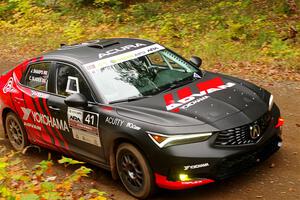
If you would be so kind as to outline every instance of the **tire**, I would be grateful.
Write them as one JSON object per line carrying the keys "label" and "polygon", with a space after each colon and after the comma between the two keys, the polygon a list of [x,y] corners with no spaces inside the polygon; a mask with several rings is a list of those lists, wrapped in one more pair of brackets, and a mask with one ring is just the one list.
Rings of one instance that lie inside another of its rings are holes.
{"label": "tire", "polygon": [[20,151],[21,151],[29,144],[27,135],[24,127],[21,121],[17,116],[17,115],[11,112],[9,113],[8,113],[5,119],[5,131],[12,146],[15,150]]}
{"label": "tire", "polygon": [[138,149],[132,145],[127,143],[123,143],[118,147],[116,156],[117,168],[118,173],[121,180],[123,184],[129,193],[135,197],[141,199],[145,199],[152,195],[155,189],[154,179],[152,171],[144,157]]}

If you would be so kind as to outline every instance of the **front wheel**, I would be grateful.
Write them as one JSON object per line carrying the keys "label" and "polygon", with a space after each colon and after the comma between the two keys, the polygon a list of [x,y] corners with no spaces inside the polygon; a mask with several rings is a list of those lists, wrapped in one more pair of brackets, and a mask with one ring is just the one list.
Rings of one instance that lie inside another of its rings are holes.
{"label": "front wheel", "polygon": [[127,143],[125,143],[120,145],[117,151],[116,157],[117,167],[118,173],[123,184],[129,193],[134,196],[140,199],[144,199],[148,197],[153,193],[155,186],[152,171],[144,157],[138,149],[132,145]]}
{"label": "front wheel", "polygon": [[5,130],[7,134],[9,140],[11,144],[15,150],[20,151],[24,149],[28,144],[29,143],[28,140],[26,132],[24,128],[16,114],[15,114],[11,112],[9,113],[8,113],[5,119]]}

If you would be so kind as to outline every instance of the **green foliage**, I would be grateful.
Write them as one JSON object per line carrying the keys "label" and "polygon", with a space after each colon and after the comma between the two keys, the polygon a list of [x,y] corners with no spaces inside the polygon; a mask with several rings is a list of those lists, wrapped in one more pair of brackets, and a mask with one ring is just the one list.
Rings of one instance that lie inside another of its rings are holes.
{"label": "green foliage", "polygon": [[272,57],[276,59],[291,59],[300,56],[300,52],[293,48],[285,42],[280,39],[274,38],[273,38],[272,42],[265,47],[263,52],[267,55]]}
{"label": "green foliage", "polygon": [[68,165],[83,164],[84,164],[84,162],[78,161],[71,158],[69,158],[62,156],[63,157],[59,160],[58,161],[59,164],[64,164],[65,167],[69,166]]}
{"label": "green foliage", "polygon": [[51,166],[52,168],[53,162],[50,160],[45,160],[43,161],[42,161],[34,167],[35,171],[35,173],[37,176],[41,176],[42,175],[48,171]]}
{"label": "green foliage", "polygon": [[80,41],[83,37],[83,32],[84,34],[83,28],[81,22],[76,20],[71,20],[66,29],[64,31],[64,35],[67,40],[69,43],[73,43],[77,41]]}
{"label": "green foliage", "polygon": [[158,15],[161,10],[161,3],[157,2],[151,2],[147,3],[140,3],[130,6],[129,10],[132,16],[135,20],[141,22],[139,21],[150,20]]}
{"label": "green foliage", "polygon": [[94,5],[100,7],[109,7],[116,8],[120,8],[121,5],[122,7],[122,3],[123,4],[121,0],[94,0]]}
{"label": "green foliage", "polygon": [[[280,60],[284,65],[291,68],[300,69],[300,64],[298,52],[300,52],[300,34],[295,38],[281,41],[289,35],[289,27],[294,26],[300,33],[300,24],[296,14],[289,13],[286,1],[280,0],[269,1],[265,0],[258,1],[248,0],[204,0],[200,1],[192,0],[187,4],[184,0],[165,1],[155,0],[128,1],[122,0],[42,0],[5,0],[0,3],[0,47],[12,56],[16,48],[21,52],[29,52],[21,56],[28,56],[56,48],[61,43],[77,43],[89,39],[109,37],[139,37],[160,42],[186,56],[196,54],[204,58],[206,67],[213,67],[216,63],[253,62],[263,62],[272,65]],[[300,0],[295,1],[300,7]]]}
{"label": "green foliage", "polygon": [[[0,199],[4,199],[13,200],[17,199],[24,200],[41,200],[39,199],[48,200],[77,199],[83,199],[82,197],[74,196],[74,185],[84,177],[86,177],[90,174],[92,170],[84,166],[77,169],[70,175],[56,179],[53,173],[53,161],[49,159],[49,160],[42,161],[30,169],[22,163],[21,163],[19,158],[13,152],[0,157]],[[84,194],[90,194],[85,199],[102,200],[108,199],[107,194],[96,189],[87,189]],[[83,163],[63,156],[59,163],[69,165],[80,164]]]}

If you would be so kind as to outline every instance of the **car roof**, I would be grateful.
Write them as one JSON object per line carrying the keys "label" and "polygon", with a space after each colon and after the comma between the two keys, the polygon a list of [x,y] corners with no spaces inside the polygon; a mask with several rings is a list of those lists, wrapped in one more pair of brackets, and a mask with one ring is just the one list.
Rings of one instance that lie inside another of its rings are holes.
{"label": "car roof", "polygon": [[[102,59],[110,57],[135,50],[143,47],[152,45],[156,43],[149,41],[140,39],[122,38],[113,38],[109,39],[100,39],[81,43],[72,45],[61,45],[61,48],[43,55],[44,59],[56,59],[68,61],[72,62],[73,61],[81,63],[82,65],[101,60]],[[101,54],[103,56],[98,56]]]}

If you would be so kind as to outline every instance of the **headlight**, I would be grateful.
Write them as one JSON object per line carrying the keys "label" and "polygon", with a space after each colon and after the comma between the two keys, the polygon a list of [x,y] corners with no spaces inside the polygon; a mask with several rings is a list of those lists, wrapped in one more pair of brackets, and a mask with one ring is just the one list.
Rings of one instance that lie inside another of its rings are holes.
{"label": "headlight", "polygon": [[274,103],[273,99],[273,95],[271,94],[269,98],[269,105],[268,109],[270,112],[272,108]]}
{"label": "headlight", "polygon": [[191,143],[204,141],[208,139],[212,134],[213,133],[201,133],[197,134],[179,135],[165,135],[151,132],[147,132],[152,141],[161,148],[174,145],[182,144],[186,144]]}

